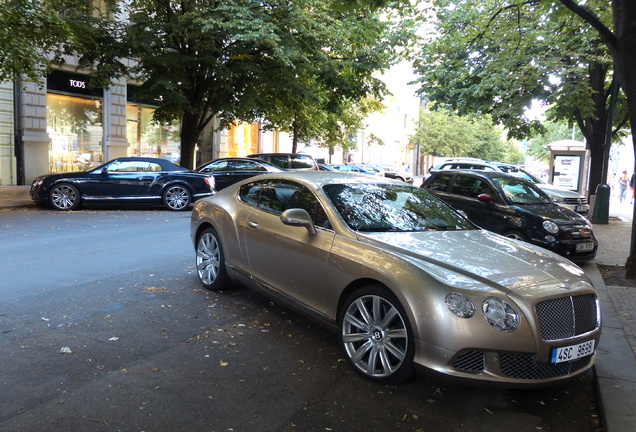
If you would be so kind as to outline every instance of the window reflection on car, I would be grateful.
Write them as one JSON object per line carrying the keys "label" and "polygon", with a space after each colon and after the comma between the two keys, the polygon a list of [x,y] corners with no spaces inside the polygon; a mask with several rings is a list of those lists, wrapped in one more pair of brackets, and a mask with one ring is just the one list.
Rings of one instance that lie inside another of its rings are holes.
{"label": "window reflection on car", "polygon": [[409,186],[389,184],[340,184],[324,186],[325,192],[349,227],[356,231],[379,232],[389,231],[394,232],[451,230],[472,229],[473,225],[443,203],[424,190]]}
{"label": "window reflection on car", "polygon": [[553,204],[553,201],[544,193],[533,184],[523,179],[509,178],[505,178],[494,178],[493,180],[502,190],[506,199],[512,204],[532,205],[547,204]]}

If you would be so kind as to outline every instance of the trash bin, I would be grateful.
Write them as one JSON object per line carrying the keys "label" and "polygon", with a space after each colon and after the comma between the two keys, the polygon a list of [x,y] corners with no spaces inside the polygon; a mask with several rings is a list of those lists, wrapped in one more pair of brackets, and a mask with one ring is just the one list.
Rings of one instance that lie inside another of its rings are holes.
{"label": "trash bin", "polygon": [[610,195],[611,189],[609,185],[605,183],[602,183],[597,186],[593,209],[591,219],[591,223],[602,224],[607,224],[609,219],[609,209]]}

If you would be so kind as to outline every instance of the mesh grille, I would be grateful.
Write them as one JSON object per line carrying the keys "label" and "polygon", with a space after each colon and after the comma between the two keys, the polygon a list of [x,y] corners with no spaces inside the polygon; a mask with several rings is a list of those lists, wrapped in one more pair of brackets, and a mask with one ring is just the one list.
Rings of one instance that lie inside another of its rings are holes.
{"label": "mesh grille", "polygon": [[484,370],[484,353],[477,351],[467,351],[458,356],[455,361],[453,365],[454,368],[476,372]]}
{"label": "mesh grille", "polygon": [[562,376],[566,376],[588,366],[593,356],[589,356],[570,362],[555,364],[551,364],[537,363],[533,355],[525,354],[511,354],[503,353],[499,355],[501,369],[504,375],[511,378],[536,380],[552,378]]}
{"label": "mesh grille", "polygon": [[586,295],[562,297],[541,302],[536,305],[536,311],[541,331],[542,338],[547,341],[571,338],[595,330],[597,325],[598,319],[597,313],[596,298],[595,294],[586,294]]}

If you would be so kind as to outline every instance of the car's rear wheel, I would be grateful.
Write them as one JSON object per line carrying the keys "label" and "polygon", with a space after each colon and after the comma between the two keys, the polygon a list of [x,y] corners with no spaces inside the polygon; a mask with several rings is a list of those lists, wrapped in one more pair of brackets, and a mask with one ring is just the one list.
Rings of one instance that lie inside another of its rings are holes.
{"label": "car's rear wheel", "polygon": [[218,234],[213,228],[208,228],[198,237],[196,248],[196,266],[199,279],[202,285],[209,290],[219,290],[228,287],[230,282],[225,265],[225,258]]}
{"label": "car's rear wheel", "polygon": [[174,185],[169,187],[164,191],[163,196],[163,203],[169,210],[178,211],[184,210],[188,208],[192,200],[192,195],[190,191],[185,186],[179,185]]}
{"label": "car's rear wheel", "polygon": [[411,327],[403,307],[395,296],[387,289],[380,285],[373,285],[361,289],[350,295],[344,303],[339,315],[339,336],[341,345],[349,362],[355,370],[370,380],[387,384],[400,382],[410,377],[413,371],[414,342]]}
{"label": "car's rear wheel", "polygon": [[53,208],[64,211],[73,210],[79,208],[81,198],[79,190],[71,184],[65,183],[54,185],[49,194],[49,201]]}

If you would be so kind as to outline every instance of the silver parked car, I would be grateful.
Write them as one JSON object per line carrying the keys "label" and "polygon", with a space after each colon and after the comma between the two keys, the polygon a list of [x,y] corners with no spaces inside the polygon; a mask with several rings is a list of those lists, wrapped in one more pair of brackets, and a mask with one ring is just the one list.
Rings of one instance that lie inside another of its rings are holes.
{"label": "silver parked car", "polygon": [[232,185],[212,197],[197,202],[192,213],[191,230],[199,279],[206,289],[221,290],[236,282],[256,289],[335,329],[346,358],[356,371],[375,382],[394,383],[408,378],[415,367],[467,381],[497,383],[512,387],[531,387],[556,383],[581,375],[593,366],[601,328],[597,293],[580,268],[566,259],[541,248],[479,229],[428,191],[391,179],[335,172],[307,171],[291,173],[267,174]]}

